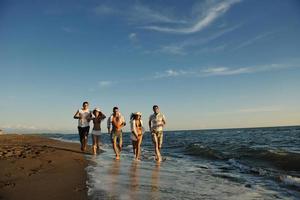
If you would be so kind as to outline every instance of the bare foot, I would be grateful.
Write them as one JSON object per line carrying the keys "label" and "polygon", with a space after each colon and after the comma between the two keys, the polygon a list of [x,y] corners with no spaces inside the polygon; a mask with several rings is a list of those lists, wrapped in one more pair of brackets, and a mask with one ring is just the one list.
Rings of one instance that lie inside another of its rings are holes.
{"label": "bare foot", "polygon": [[159,162],[163,161],[162,160],[161,156],[160,156],[158,157],[157,157],[156,161]]}
{"label": "bare foot", "polygon": [[116,157],[116,160],[120,160],[120,156],[118,154]]}
{"label": "bare foot", "polygon": [[96,147],[93,147],[93,155],[96,155],[97,153]]}

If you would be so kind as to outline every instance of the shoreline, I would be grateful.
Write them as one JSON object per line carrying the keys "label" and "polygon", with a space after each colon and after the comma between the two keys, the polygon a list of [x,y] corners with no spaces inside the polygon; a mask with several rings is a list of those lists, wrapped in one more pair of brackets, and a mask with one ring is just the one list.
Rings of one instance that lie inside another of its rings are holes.
{"label": "shoreline", "polygon": [[34,135],[12,134],[1,134],[0,139],[0,199],[45,199],[87,199],[87,188],[86,184],[87,180],[87,173],[85,169],[88,165],[88,161],[85,157],[89,153],[82,153],[80,150],[80,145],[75,143],[65,142],[60,141],[41,136]]}

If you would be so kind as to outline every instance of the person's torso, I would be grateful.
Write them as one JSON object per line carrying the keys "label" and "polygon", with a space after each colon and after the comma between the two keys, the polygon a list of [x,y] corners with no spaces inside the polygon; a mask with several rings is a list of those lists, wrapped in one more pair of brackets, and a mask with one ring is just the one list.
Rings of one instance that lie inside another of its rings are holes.
{"label": "person's torso", "polygon": [[81,115],[81,119],[78,120],[78,126],[81,127],[85,127],[89,126],[89,123],[88,118],[90,115],[90,111],[88,110],[85,111],[81,109],[79,111],[79,115]]}
{"label": "person's torso", "polygon": [[94,125],[93,130],[101,130],[101,118],[99,117],[97,117],[93,119],[93,123]]}
{"label": "person's torso", "polygon": [[135,120],[136,132],[137,130],[138,135],[141,135],[142,133],[142,124],[140,120]]}
{"label": "person's torso", "polygon": [[163,129],[163,118],[164,120],[163,114],[159,113],[157,114],[152,114],[150,118],[151,122],[151,126],[152,130],[158,131],[162,131]]}
{"label": "person's torso", "polygon": [[124,124],[124,119],[122,115],[116,116],[111,115],[113,116],[111,116],[112,128],[114,130],[121,130],[122,126],[123,122]]}

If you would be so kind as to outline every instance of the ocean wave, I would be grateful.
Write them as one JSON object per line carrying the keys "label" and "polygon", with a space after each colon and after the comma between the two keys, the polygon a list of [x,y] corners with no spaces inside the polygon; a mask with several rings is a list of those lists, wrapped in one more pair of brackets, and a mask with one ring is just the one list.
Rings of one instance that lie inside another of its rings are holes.
{"label": "ocean wave", "polygon": [[200,156],[205,158],[214,159],[225,159],[222,154],[218,151],[209,147],[198,143],[188,145],[185,149],[185,154],[190,155],[196,156]]}
{"label": "ocean wave", "polygon": [[300,179],[299,177],[295,177],[288,175],[281,175],[279,178],[285,185],[292,186],[300,188]]}
{"label": "ocean wave", "polygon": [[300,153],[290,152],[282,150],[278,150],[262,148],[254,148],[242,146],[238,147],[232,147],[231,149],[222,147],[215,147],[213,148],[200,143],[194,143],[187,146],[184,151],[185,154],[188,155],[196,156],[208,159],[228,160],[233,159],[246,160],[254,162],[262,165],[265,163],[284,170],[295,171],[300,171]]}

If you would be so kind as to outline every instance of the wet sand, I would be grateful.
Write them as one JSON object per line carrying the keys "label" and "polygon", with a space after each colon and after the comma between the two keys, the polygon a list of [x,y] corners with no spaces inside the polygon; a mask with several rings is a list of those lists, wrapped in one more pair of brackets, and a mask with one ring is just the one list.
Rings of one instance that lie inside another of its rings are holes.
{"label": "wet sand", "polygon": [[70,143],[53,140],[45,137],[30,135],[22,135],[9,134],[0,136],[0,199],[10,200],[43,199],[45,200],[50,199],[73,199],[87,199],[87,190],[86,183],[87,175],[85,169],[88,165],[83,153],[80,150],[79,144]]}

